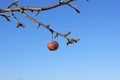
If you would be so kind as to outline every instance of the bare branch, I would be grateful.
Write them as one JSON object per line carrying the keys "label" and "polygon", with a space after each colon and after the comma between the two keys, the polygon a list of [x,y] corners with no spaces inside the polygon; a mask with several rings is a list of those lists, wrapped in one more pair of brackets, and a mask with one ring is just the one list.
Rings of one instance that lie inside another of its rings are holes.
{"label": "bare branch", "polygon": [[17,24],[17,28],[21,27],[25,27],[25,25],[20,22],[11,10],[10,12],[12,15]]}
{"label": "bare branch", "polygon": [[55,38],[59,36],[60,36],[64,37],[67,41],[67,45],[70,44],[77,43],[80,39],[79,38],[77,39],[69,38],[68,35],[72,32],[68,31],[66,34],[62,34],[53,30],[52,30],[55,35]]}
{"label": "bare branch", "polygon": [[5,14],[0,14],[0,16],[4,17],[7,21],[10,21],[9,17],[11,17]]}
{"label": "bare branch", "polygon": [[23,10],[36,11],[43,11],[48,10],[61,6],[69,3],[75,0],[67,0],[61,3],[58,3],[57,5],[57,3],[50,6],[44,7],[37,7],[39,8],[25,6],[25,7],[11,8],[0,9],[0,13],[7,12],[11,11],[9,10],[14,11],[20,11],[22,9]]}
{"label": "bare branch", "polygon": [[38,21],[25,13],[26,12],[22,12],[23,15],[37,24],[38,24],[38,27],[40,27],[40,25],[44,25]]}
{"label": "bare branch", "polygon": [[75,43],[73,42],[78,42],[80,40],[76,39],[69,38],[67,37],[71,32],[70,31],[65,34],[63,34],[59,33],[51,28],[50,29],[50,25],[46,25],[42,23],[31,17],[24,12],[22,12],[23,15],[34,22],[38,24],[38,27],[40,27],[40,25],[44,27],[50,31],[52,35],[53,33],[58,35],[55,35],[55,37],[61,36],[67,39],[68,43],[67,41],[67,45],[70,44]]}
{"label": "bare branch", "polygon": [[76,43],[81,39],[76,39],[70,38],[67,36],[71,34],[71,31],[69,31],[65,34],[62,34],[56,31],[51,28],[50,29],[50,25],[47,25],[42,23],[34,18],[30,16],[26,13],[24,12],[27,11],[32,11],[30,12],[36,11],[37,12],[35,16],[37,16],[38,15],[40,11],[50,10],[51,9],[56,8],[63,5],[67,5],[73,9],[78,13],[80,13],[80,11],[75,7],[70,4],[70,2],[74,1],[76,0],[59,0],[58,3],[45,7],[29,7],[31,6],[18,7],[12,8],[12,6],[19,6],[17,5],[18,1],[19,0],[16,0],[16,1],[10,4],[7,8],[1,9],[0,10],[0,16],[2,16],[6,19],[7,19],[8,22],[9,20],[9,16],[4,14],[1,14],[7,12],[11,13],[17,24],[17,28],[22,27],[20,26],[25,27],[25,25],[20,22],[15,15],[14,12],[19,12],[24,16],[37,24],[39,26],[36,28],[40,28],[38,27],[42,26],[47,29],[52,33],[50,34],[55,34],[54,38],[55,36],[55,38],[59,36],[60,36],[64,37],[67,41],[67,46],[69,44]]}
{"label": "bare branch", "polygon": [[8,6],[7,8],[11,8],[13,5],[17,6],[18,0],[15,1]]}
{"label": "bare branch", "polygon": [[80,11],[75,7],[68,3],[67,5],[74,9],[77,13],[80,13]]}
{"label": "bare branch", "polygon": [[22,12],[20,13],[24,15],[22,16],[24,16],[31,20],[37,24],[38,24],[38,28],[41,26],[45,26],[43,27],[47,28],[51,25],[46,25],[40,22],[34,18],[33,18],[25,13],[23,10]]}

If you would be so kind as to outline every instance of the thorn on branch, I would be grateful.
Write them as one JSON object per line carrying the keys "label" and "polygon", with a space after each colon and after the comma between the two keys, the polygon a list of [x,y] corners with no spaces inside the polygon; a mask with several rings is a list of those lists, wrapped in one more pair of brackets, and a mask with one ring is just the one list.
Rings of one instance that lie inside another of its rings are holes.
{"label": "thorn on branch", "polygon": [[34,16],[38,16],[38,15],[40,12],[41,11],[36,11],[36,15]]}
{"label": "thorn on branch", "polygon": [[71,5],[71,4],[68,3],[67,5],[72,8],[78,13],[80,13],[80,12],[76,7]]}
{"label": "thorn on branch", "polygon": [[65,34],[64,35],[66,38],[70,33],[71,35],[71,31],[69,31]]}

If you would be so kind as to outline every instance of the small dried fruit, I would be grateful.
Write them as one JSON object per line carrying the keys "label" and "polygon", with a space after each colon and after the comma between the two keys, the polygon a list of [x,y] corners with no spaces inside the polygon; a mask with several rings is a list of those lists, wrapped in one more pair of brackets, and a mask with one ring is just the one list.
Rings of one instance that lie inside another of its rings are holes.
{"label": "small dried fruit", "polygon": [[54,42],[49,42],[47,46],[50,51],[54,51],[58,49],[59,45],[57,41],[52,41]]}

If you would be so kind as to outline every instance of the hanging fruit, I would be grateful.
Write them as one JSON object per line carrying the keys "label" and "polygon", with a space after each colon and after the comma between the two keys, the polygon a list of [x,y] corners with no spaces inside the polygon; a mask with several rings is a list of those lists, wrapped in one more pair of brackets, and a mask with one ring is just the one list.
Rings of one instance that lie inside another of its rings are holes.
{"label": "hanging fruit", "polygon": [[58,49],[59,45],[60,44],[56,41],[51,41],[53,42],[49,42],[47,46],[50,51],[54,51]]}

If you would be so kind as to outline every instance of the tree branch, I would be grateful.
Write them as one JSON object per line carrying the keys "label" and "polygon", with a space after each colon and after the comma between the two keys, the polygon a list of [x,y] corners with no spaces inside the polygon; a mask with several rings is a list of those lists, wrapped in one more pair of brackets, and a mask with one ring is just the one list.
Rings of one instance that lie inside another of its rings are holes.
{"label": "tree branch", "polygon": [[44,7],[29,7],[31,6],[17,7],[13,8],[13,6],[19,6],[17,5],[18,1],[19,0],[16,0],[16,1],[10,4],[7,8],[1,9],[0,10],[0,16],[2,16],[6,19],[7,19],[8,22],[9,20],[9,16],[5,14],[1,14],[7,12],[11,13],[11,14],[15,20],[17,24],[17,28],[22,27],[20,26],[25,27],[24,24],[21,23],[17,18],[14,13],[15,12],[19,12],[24,16],[37,24],[38,25],[37,29],[38,28],[41,26],[45,27],[47,29],[51,32],[52,35],[53,33],[55,38],[59,36],[60,36],[64,37],[67,41],[67,45],[70,44],[78,42],[80,39],[79,38],[77,39],[70,38],[68,37],[71,33],[69,30],[66,34],[62,34],[56,31],[51,28],[50,29],[50,25],[45,25],[47,24],[42,23],[34,18],[30,16],[26,13],[24,12],[27,11],[32,11],[30,12],[36,11],[36,13],[37,11],[36,16],[38,15],[40,11],[50,10],[51,9],[56,8],[63,5],[67,5],[73,9],[78,13],[80,13],[80,11],[75,7],[70,4],[70,2],[76,1],[74,0],[63,0],[65,1],[59,0],[58,3],[54,4],[50,6]]}
{"label": "tree branch", "polygon": [[43,11],[48,10],[61,6],[69,3],[75,0],[65,0],[65,1],[61,3],[57,3],[50,6],[44,7],[38,7],[38,8],[27,6],[23,7],[11,8],[9,7],[12,7],[13,4],[15,4],[15,3],[11,4],[8,8],[2,9],[0,9],[0,13],[7,12],[11,11],[10,10],[15,12],[16,11],[20,11],[22,9],[23,10],[36,11]]}
{"label": "tree branch", "polygon": [[15,1],[8,6],[7,8],[11,8],[13,5],[17,6],[18,0]]}
{"label": "tree branch", "polygon": [[22,24],[17,18],[11,10],[10,12],[12,15],[17,24],[17,28],[21,27],[25,27],[26,26]]}
{"label": "tree branch", "polygon": [[77,42],[81,39],[74,39],[66,37],[72,32],[69,31],[68,33],[64,34],[59,33],[51,28],[50,29],[50,25],[47,25],[40,22],[28,15],[24,12],[22,11],[21,13],[26,17],[34,22],[38,24],[38,29],[40,26],[40,25],[44,27],[49,30],[52,34],[55,34],[55,38],[59,36],[58,35],[63,37],[67,39],[67,45],[70,44],[75,43],[73,42]]}
{"label": "tree branch", "polygon": [[75,7],[68,3],[67,5],[72,8],[78,13],[80,13],[80,11]]}
{"label": "tree branch", "polygon": [[1,12],[0,16],[4,17],[7,21],[10,21],[9,17],[11,17],[5,14],[2,14]]}

